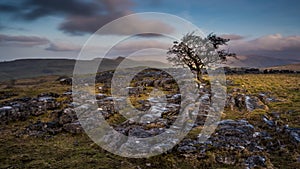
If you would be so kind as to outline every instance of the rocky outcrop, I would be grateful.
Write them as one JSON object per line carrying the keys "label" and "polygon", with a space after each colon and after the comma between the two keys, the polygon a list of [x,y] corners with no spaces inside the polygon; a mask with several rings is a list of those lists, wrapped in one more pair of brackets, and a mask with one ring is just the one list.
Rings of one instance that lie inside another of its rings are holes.
{"label": "rocky outcrop", "polygon": [[60,78],[59,80],[60,84],[65,85],[72,85],[72,78],[67,77],[65,78]]}
{"label": "rocky outcrop", "polygon": [[287,126],[284,127],[284,132],[289,136],[293,143],[294,142],[296,144],[300,144],[300,128],[291,128]]}
{"label": "rocky outcrop", "polygon": [[61,128],[59,124],[56,122],[43,122],[39,121],[35,123],[28,126],[25,130],[20,133],[17,134],[19,137],[24,135],[28,135],[34,137],[41,137],[58,134],[60,131],[61,133]]}
{"label": "rocky outcrop", "polygon": [[268,110],[269,110],[268,106],[263,103],[258,97],[254,96],[250,96],[246,95],[245,98],[245,102],[246,110],[250,112],[251,112],[257,109]]}
{"label": "rocky outcrop", "polygon": [[18,134],[18,136],[25,135],[27,135],[35,137],[50,136],[55,135],[62,132],[67,132],[75,134],[81,133],[84,131],[83,130],[77,118],[76,113],[73,109],[69,108],[67,108],[61,111],[55,111],[51,113],[51,118],[52,120],[48,122],[44,122],[38,121],[37,122],[26,127],[26,129],[22,132]]}
{"label": "rocky outcrop", "polygon": [[60,105],[60,103],[56,102],[56,97],[58,97],[58,95],[53,93],[50,93],[46,94],[42,94],[40,95],[36,98],[25,98],[15,99],[9,102],[4,102],[2,107],[0,107],[0,119],[2,124],[4,124],[10,122],[10,121],[25,120],[31,115],[34,116],[38,116],[47,113],[48,110],[52,110],[57,109]]}
{"label": "rocky outcrop", "polygon": [[[237,109],[240,111],[245,110],[249,112],[259,109],[268,111],[269,109],[269,107],[267,105],[269,102],[278,101],[268,96],[260,94],[259,96],[253,95],[247,95],[239,92],[235,92],[235,93],[227,95],[226,105],[225,107],[229,108],[232,110]],[[235,89],[235,91],[239,91],[241,90]]]}
{"label": "rocky outcrop", "polygon": [[182,141],[179,145],[177,149],[180,153],[193,153],[206,159],[209,154],[214,153],[215,162],[223,164],[239,166],[243,168],[266,167],[266,161],[269,160],[265,153],[266,149],[261,140],[269,139],[267,134],[263,134],[246,120],[231,120],[229,119],[218,122],[218,126],[214,133],[203,143],[198,140],[194,140],[188,139]]}
{"label": "rocky outcrop", "polygon": [[[89,103],[97,103],[98,108],[97,112],[103,116],[117,132],[129,136],[141,139],[150,137],[157,136],[163,133],[174,133],[176,128],[182,128],[175,125],[183,99],[189,99],[191,95],[181,95],[176,87],[172,78],[165,73],[158,73],[155,71],[137,75],[132,85],[124,90],[128,91],[130,96],[138,96],[145,93],[150,87],[164,89],[168,94],[161,95],[153,93],[148,93],[149,97],[138,101],[139,107],[138,109],[144,112],[139,114],[125,109],[122,115],[118,111],[125,108],[123,104],[127,99],[123,97],[112,97],[107,90],[109,89],[112,72],[97,75],[96,79],[104,83],[98,88],[100,93],[96,94],[96,100],[87,98],[85,103],[71,102],[70,96],[73,94],[88,98],[82,93],[73,93],[69,91],[60,96],[54,93],[39,94],[36,98],[25,98],[15,99],[9,102],[5,102],[0,105],[0,121],[4,124],[19,120],[24,120],[33,115],[35,120],[43,116],[42,120],[37,120],[33,122],[24,129],[16,136],[47,137],[51,137],[60,133],[66,133],[79,134],[84,132],[78,119],[74,109],[78,109],[89,110]],[[284,149],[288,143],[295,147],[299,146],[300,140],[300,132],[299,128],[293,128],[279,123],[280,119],[280,114],[275,112],[270,118],[270,113],[262,116],[259,122],[255,123],[244,120],[237,120],[225,119],[218,122],[218,126],[214,132],[209,136],[204,134],[194,137],[187,137],[172,149],[166,152],[186,157],[194,157],[201,160],[205,160],[209,159],[213,163],[228,166],[238,166],[238,168],[272,168],[270,157],[272,152]],[[226,107],[245,113],[261,110],[268,111],[268,103],[280,101],[276,98],[272,97],[271,93],[267,92],[249,95],[245,89],[234,88],[227,96]],[[201,128],[208,116],[211,106],[211,99],[212,95],[207,84],[202,84],[200,88],[199,102],[200,106],[196,121],[191,126],[197,129]],[[113,135],[106,135],[102,140],[109,141],[119,152],[130,150],[135,144],[128,139],[124,139]],[[164,146],[177,141],[166,136],[166,143],[153,145],[148,149],[152,151],[162,151]],[[276,134],[286,138],[285,142],[281,142],[276,138]],[[123,115],[128,120],[114,120]],[[63,100],[67,98],[69,101],[63,101],[64,106],[57,100]],[[207,138],[204,142],[200,139],[203,135]],[[146,143],[137,148],[150,146]],[[66,97],[63,99],[58,99],[58,97]],[[148,78],[143,79],[143,77],[152,77]],[[91,122],[95,119],[90,118]]]}

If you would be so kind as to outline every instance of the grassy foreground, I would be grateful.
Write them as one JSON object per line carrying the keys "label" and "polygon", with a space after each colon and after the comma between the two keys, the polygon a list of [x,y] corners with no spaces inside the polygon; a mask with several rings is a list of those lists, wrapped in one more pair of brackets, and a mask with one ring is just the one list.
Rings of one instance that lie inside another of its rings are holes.
{"label": "grassy foreground", "polygon": [[300,127],[300,75],[298,74],[250,74],[246,75],[230,75],[226,78],[233,81],[233,85],[229,85],[227,89],[229,93],[235,88],[239,88],[244,89],[246,94],[255,95],[262,93],[266,93],[278,100],[278,102],[272,102],[268,103],[269,111],[259,111],[248,113],[250,112],[234,112],[228,111],[230,110],[225,111],[225,118],[238,118],[236,119],[245,118],[251,121],[251,116],[255,116],[258,114],[264,114],[279,113],[280,118],[284,124],[294,127]]}
{"label": "grassy foreground", "polygon": [[[175,153],[164,154],[146,159],[134,159],[119,157],[108,152],[99,147],[91,141],[87,135],[83,134],[74,135],[67,133],[62,133],[49,138],[15,137],[16,133],[38,119],[47,119],[50,113],[45,114],[40,117],[31,117],[29,120],[21,122],[14,122],[0,126],[0,168],[118,168],[129,169],[136,168],[136,169],[145,168],[235,168],[232,166],[225,166],[215,162],[213,153],[208,154],[206,158],[198,158],[193,156],[185,157]],[[269,75],[230,75],[226,78],[232,81],[232,85],[228,85],[228,93],[235,88],[244,89],[247,94],[258,94],[262,92],[267,92],[272,96],[280,100],[280,102],[270,102],[268,111],[261,110],[252,112],[239,111],[226,109],[223,116],[224,119],[245,119],[255,125],[262,126],[261,115],[265,114],[267,115],[275,112],[279,113],[282,124],[287,124],[294,127],[300,127],[300,75],[288,74],[290,75],[281,74]],[[52,76],[26,80],[18,80],[9,86],[4,83],[1,87],[1,92],[11,92],[16,95],[9,99],[27,96],[33,97],[43,92],[54,92],[61,94],[69,89],[70,86],[61,86],[58,81],[54,81],[59,77]],[[299,163],[291,162],[299,157],[299,150],[291,151],[287,148],[273,153],[270,158],[275,168],[295,168],[299,167]],[[279,139],[284,141],[285,138],[280,138],[283,136],[278,135]],[[192,130],[191,135],[195,135],[195,130]]]}

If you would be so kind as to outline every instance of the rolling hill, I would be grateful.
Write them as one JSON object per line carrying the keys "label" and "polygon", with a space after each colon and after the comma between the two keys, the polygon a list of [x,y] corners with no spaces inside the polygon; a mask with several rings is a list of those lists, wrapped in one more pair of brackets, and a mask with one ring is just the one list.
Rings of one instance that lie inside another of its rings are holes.
{"label": "rolling hill", "polygon": [[[5,81],[14,79],[27,78],[42,76],[53,75],[62,75],[71,76],[73,72],[74,66],[77,60],[67,59],[23,59],[19,60],[4,62],[0,62],[0,81]],[[122,63],[124,68],[134,67],[142,65],[147,65],[155,67],[166,67],[169,65],[163,62],[155,61],[137,61],[129,59]],[[106,58],[102,59],[101,63],[98,68],[98,71],[102,71],[115,69],[124,59],[123,57],[119,57],[115,59],[108,59]],[[81,60],[77,62],[84,63],[80,68],[83,70],[89,66],[94,65],[100,63],[100,57],[93,60]]]}
{"label": "rolling hill", "polygon": [[293,64],[300,63],[300,60],[284,59],[270,57],[254,55],[249,55],[251,56],[237,56],[237,59],[231,58],[228,59],[227,64],[233,67],[246,67],[261,68],[277,66]]}
{"label": "rolling hill", "polygon": [[[70,76],[73,74],[74,66],[77,60],[71,59],[23,59],[17,60],[4,62],[0,62],[0,81],[5,81],[15,79],[36,77],[40,76],[55,75],[63,75]],[[276,69],[280,69],[299,70],[300,64],[300,60],[281,59],[269,57],[252,55],[254,56],[240,56],[239,55],[237,59],[229,58],[226,64],[232,67],[246,67]],[[112,70],[118,67],[122,62],[122,67],[125,68],[134,67],[138,66],[145,65],[152,67],[170,67],[167,63],[157,61],[147,60],[142,61],[140,60],[127,59],[124,62],[124,57],[119,57],[114,59],[103,58],[100,65],[98,67],[98,71]],[[82,63],[80,69],[89,71],[90,66],[97,66],[98,63],[100,63],[100,58],[96,58],[92,60],[81,60],[77,62]]]}
{"label": "rolling hill", "polygon": [[291,64],[278,66],[268,67],[265,68],[267,69],[282,70],[287,70],[300,71],[300,63],[296,63],[298,64]]}

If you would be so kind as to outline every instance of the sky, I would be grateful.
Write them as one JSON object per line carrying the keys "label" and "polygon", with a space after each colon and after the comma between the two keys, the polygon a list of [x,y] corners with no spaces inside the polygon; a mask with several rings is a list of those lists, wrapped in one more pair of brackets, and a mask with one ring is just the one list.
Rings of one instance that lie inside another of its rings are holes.
{"label": "sky", "polygon": [[[146,12],[155,12],[171,14],[182,18],[190,22],[202,30],[202,32],[206,35],[212,32],[220,36],[232,39],[227,47],[238,55],[245,56],[265,56],[284,59],[295,59],[300,60],[299,54],[300,50],[300,1],[296,0],[215,0],[189,0],[185,1],[175,0],[63,0],[20,0],[16,1],[6,0],[1,0],[0,5],[0,61],[8,61],[17,59],[34,58],[69,58],[76,59],[83,46],[92,35],[99,29],[110,22],[122,17],[137,13]],[[168,34],[180,29],[184,29],[188,26],[184,24],[172,24],[171,20],[160,18],[148,18],[141,16],[127,22],[117,24],[118,28],[112,28],[111,33],[102,34],[97,36],[106,37],[107,41],[100,44],[105,46],[111,41],[125,37],[141,30],[158,31]],[[170,47],[172,40],[161,36],[145,36],[133,36],[114,46],[108,57],[114,57],[126,55],[136,51],[148,48],[166,48]],[[101,48],[94,46],[91,50],[101,50]],[[139,56],[148,60],[148,56]],[[125,25],[136,25],[134,28]],[[115,29],[119,29],[118,33],[113,32]],[[159,59],[158,55],[155,59]]]}

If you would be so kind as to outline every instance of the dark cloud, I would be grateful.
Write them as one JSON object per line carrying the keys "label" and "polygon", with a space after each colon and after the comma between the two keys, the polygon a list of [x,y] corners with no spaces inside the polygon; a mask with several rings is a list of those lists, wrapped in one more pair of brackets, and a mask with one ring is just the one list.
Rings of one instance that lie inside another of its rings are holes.
{"label": "dark cloud", "polygon": [[134,36],[139,37],[154,37],[163,36],[163,35],[155,33],[144,33],[140,34],[137,34]]}
{"label": "dark cloud", "polygon": [[[64,22],[60,24],[59,29],[67,33],[74,35],[80,35],[86,33],[93,33],[99,29],[106,24],[118,18],[131,14],[132,12],[123,7],[128,7],[131,5],[130,1],[123,0],[122,3],[118,3],[117,4],[118,0],[114,0],[112,1],[103,1],[105,5],[106,9],[106,13],[98,13],[92,16],[71,15],[66,18]],[[111,26],[106,30],[102,29],[102,33],[107,34],[112,34],[129,35],[134,34],[139,31],[142,30],[146,32],[155,32],[168,33],[173,31],[172,27],[166,24],[159,21],[153,20],[145,20],[141,18],[137,17],[131,17],[131,19],[126,20],[126,22],[121,21]],[[146,36],[151,35],[149,34],[143,34]],[[155,34],[150,34],[153,36]],[[142,36],[144,35],[139,35]]]}
{"label": "dark cloud", "polygon": [[20,9],[19,8],[18,6],[4,4],[0,4],[0,11],[3,12],[14,12]]}
{"label": "dark cloud", "polygon": [[56,52],[76,52],[80,51],[81,47],[82,46],[71,44],[73,43],[67,42],[62,42],[56,43],[52,42],[46,38],[37,36],[25,36],[21,35],[17,36],[6,35],[4,34],[0,34],[0,46],[22,47],[26,47],[43,46],[49,46],[43,49]]}
{"label": "dark cloud", "polygon": [[61,14],[72,15],[77,15],[90,16],[96,13],[97,11],[101,10],[102,7],[99,3],[95,2],[90,2],[75,0],[69,0],[65,1],[59,0],[25,0],[23,4],[26,10],[23,12],[23,16],[25,19],[32,20],[45,16],[50,15],[57,15]]}
{"label": "dark cloud", "polygon": [[50,15],[79,15],[88,16],[93,15],[99,12],[99,11],[103,11],[104,8],[98,0],[92,1],[86,2],[88,1],[72,0],[21,0],[17,2],[3,2],[7,4],[4,4],[0,2],[0,12],[4,13],[11,13],[16,17],[27,20],[34,20],[39,18],[42,17]]}
{"label": "dark cloud", "polygon": [[146,20],[140,17],[134,16],[129,17],[124,20],[120,20],[112,23],[105,28],[100,28],[107,23],[122,16],[124,13],[115,13],[114,15],[102,16],[86,17],[78,16],[74,16],[70,18],[65,22],[61,24],[60,29],[68,33],[75,34],[79,34],[87,32],[89,33],[93,33],[99,29],[101,29],[101,31],[97,33],[113,35],[111,34],[126,35],[133,35],[139,32],[147,32],[144,34],[139,34],[139,36],[148,36],[151,34],[152,36],[172,32],[175,30],[171,27],[163,22],[151,19]]}
{"label": "dark cloud", "polygon": [[[106,24],[114,20],[133,13],[129,10],[134,4],[129,0],[103,0],[100,1],[103,8],[103,11],[95,14],[91,16],[77,15],[71,15],[65,18],[65,20],[60,24],[59,29],[65,32],[65,33],[69,33],[73,35],[80,35],[86,33],[93,33],[99,29]],[[153,20],[145,20],[141,18],[132,16],[131,19],[126,20],[126,22],[119,21],[119,22],[114,24],[107,29],[102,31],[102,33],[107,34],[114,34],[129,35],[134,34],[139,31],[142,30],[146,32],[158,32],[165,33],[172,32],[173,28],[166,24],[159,21]]]}
{"label": "dark cloud", "polygon": [[[9,5],[0,3],[0,12],[9,12],[14,15],[22,19],[29,20],[35,20],[45,16],[54,15],[60,15],[66,17],[65,25],[69,23],[73,23],[72,21],[79,17],[79,18],[83,18],[88,19],[89,17],[94,18],[105,20],[107,22],[118,17],[123,16],[129,13],[125,12],[134,4],[129,0],[91,0],[89,1],[73,0],[22,0],[18,3],[10,4]],[[94,22],[96,20],[90,19]]]}
{"label": "dark cloud", "polygon": [[86,17],[87,16],[74,15],[67,17],[64,22],[60,24],[59,29],[66,33],[68,33],[74,35],[80,35],[86,33],[93,33],[103,26],[104,25],[111,21],[120,17],[124,16],[126,14],[119,12],[120,13],[115,12],[117,13],[108,14],[110,15],[106,14],[102,15],[103,14],[98,14],[94,16],[90,16]]}
{"label": "dark cloud", "polygon": [[19,46],[28,47],[44,45],[48,44],[50,42],[47,38],[35,36],[12,36],[8,35],[0,34],[0,45],[3,46]]}
{"label": "dark cloud", "polygon": [[[135,5],[131,0],[91,0],[87,1],[73,0],[64,1],[66,0],[23,0],[22,3],[15,3],[15,5],[6,5],[6,6],[2,4],[5,11],[10,12],[16,17],[25,20],[35,20],[46,16],[53,15],[57,15],[63,17],[64,19],[58,27],[58,29],[66,33],[73,35],[81,35],[87,33],[93,33],[106,24],[116,19],[127,15],[132,13],[130,9]],[[107,31],[108,34],[112,33],[115,34],[132,34],[141,29],[148,31],[157,30],[161,29],[163,33],[169,32],[174,30],[169,26],[164,23],[151,20],[144,20],[141,18],[136,18],[136,19],[122,24],[129,25],[133,24],[138,25],[134,30],[129,26],[117,25],[122,27],[122,31]],[[11,8],[11,11],[7,10]],[[117,30],[114,27],[113,30]]]}

